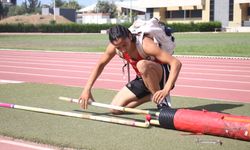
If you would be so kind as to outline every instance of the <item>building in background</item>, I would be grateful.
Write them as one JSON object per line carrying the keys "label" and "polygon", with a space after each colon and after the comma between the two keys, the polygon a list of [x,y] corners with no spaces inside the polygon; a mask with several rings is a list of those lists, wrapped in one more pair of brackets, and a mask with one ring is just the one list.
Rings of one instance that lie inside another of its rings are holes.
{"label": "building in background", "polygon": [[53,14],[60,16],[58,15],[62,16],[67,19],[73,22],[76,22],[76,11],[75,9],[61,8],[55,8],[55,13],[53,8],[42,8],[42,15],[55,15]]}
{"label": "building in background", "polygon": [[[117,7],[118,13],[118,17],[115,19],[125,19],[125,21],[129,21],[130,14],[133,14],[133,19],[141,18],[146,20],[150,18],[155,17],[159,19],[164,22],[171,23],[181,23],[200,22],[204,22],[217,21],[221,22],[224,28],[248,27],[249,30],[250,24],[250,0],[153,0],[128,0],[130,1],[117,2],[115,3]],[[81,9],[78,13],[78,18],[86,17],[82,19],[82,23],[88,23],[87,18],[95,22],[95,20],[102,20],[100,14],[95,14],[97,15],[95,19],[86,16],[90,15],[93,16],[93,13],[98,13],[95,9],[95,4],[88,7]],[[111,23],[112,18],[110,18],[101,23]],[[120,22],[119,20],[115,22]],[[132,13],[129,11],[132,10]]]}
{"label": "building in background", "polygon": [[250,16],[250,0],[156,0],[153,2],[150,0],[138,0],[141,5],[139,6],[146,8],[146,16],[151,17],[157,17],[162,21],[170,23],[177,22],[185,23],[186,22],[199,22],[220,21],[223,27],[234,27],[249,26]]}

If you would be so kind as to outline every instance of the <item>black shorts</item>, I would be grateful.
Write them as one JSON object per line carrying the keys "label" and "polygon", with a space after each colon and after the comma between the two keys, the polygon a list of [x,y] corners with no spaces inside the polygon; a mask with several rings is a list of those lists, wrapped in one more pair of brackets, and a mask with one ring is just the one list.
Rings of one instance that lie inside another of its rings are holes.
{"label": "black shorts", "polygon": [[[146,86],[143,81],[141,77],[136,76],[136,78],[127,84],[126,85],[127,88],[136,95],[137,98],[140,99],[150,94],[151,94],[151,93]],[[159,84],[161,89],[163,89],[164,86],[168,79],[169,75],[169,66],[165,64],[162,64],[163,72],[162,78]]]}

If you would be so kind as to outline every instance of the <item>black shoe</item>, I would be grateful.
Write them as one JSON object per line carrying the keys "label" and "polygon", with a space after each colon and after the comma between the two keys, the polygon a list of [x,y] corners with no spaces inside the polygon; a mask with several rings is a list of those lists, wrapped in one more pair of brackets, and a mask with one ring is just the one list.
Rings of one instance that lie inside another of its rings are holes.
{"label": "black shoe", "polygon": [[[170,96],[166,96],[168,97],[165,97],[163,101],[159,104],[157,104],[158,111],[159,110],[161,110],[163,108],[170,108],[171,106],[171,101]],[[170,106],[169,107],[169,105],[170,105]]]}
{"label": "black shoe", "polygon": [[164,108],[171,108],[167,105],[169,104],[161,103],[159,104],[157,104],[158,111],[159,110],[160,110]]}

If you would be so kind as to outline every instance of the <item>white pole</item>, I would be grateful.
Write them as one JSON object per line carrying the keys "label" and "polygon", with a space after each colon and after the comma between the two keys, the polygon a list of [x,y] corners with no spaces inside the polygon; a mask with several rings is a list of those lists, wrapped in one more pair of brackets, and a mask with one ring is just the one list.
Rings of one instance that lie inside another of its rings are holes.
{"label": "white pole", "polygon": [[132,24],[132,0],[130,0],[130,21]]}
{"label": "white pole", "polygon": [[[146,115],[147,114],[153,115],[158,117],[160,113],[158,112],[151,111],[147,110],[143,110],[139,109],[131,108],[124,107],[112,105],[100,103],[92,101],[89,101],[89,104],[93,106],[106,108],[118,110],[120,111],[133,113],[144,114]],[[79,103],[79,101],[80,100],[76,99],[65,97],[60,96],[59,99],[62,100],[75,103]]]}
{"label": "white pole", "polygon": [[78,113],[62,111],[49,109],[34,107],[25,106],[12,104],[8,103],[1,103],[0,101],[0,107],[9,108],[11,108],[23,110],[37,112],[51,114],[64,116],[80,118],[94,120],[106,122],[109,122],[119,124],[127,125],[131,126],[142,127],[146,128],[150,125],[148,121],[143,122],[135,121],[137,120],[124,119],[115,117],[111,117],[95,115],[88,113]]}
{"label": "white pole", "polygon": [[55,5],[55,0],[54,1],[54,5],[53,9],[54,13],[54,21],[56,21],[55,13],[55,9],[56,3]]}

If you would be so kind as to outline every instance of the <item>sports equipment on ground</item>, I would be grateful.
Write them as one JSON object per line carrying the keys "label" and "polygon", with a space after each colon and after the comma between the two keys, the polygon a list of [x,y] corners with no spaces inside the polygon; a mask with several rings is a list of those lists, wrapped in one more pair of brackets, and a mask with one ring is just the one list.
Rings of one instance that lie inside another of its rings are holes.
{"label": "sports equipment on ground", "polygon": [[160,126],[164,128],[190,132],[200,134],[206,134],[225,137],[230,138],[243,140],[250,141],[250,117],[246,116],[238,116],[230,114],[219,113],[215,112],[210,112],[205,110],[199,111],[201,110],[180,109],[176,109],[166,108],[161,110],[159,116],[159,120]]}
{"label": "sports equipment on ground", "polygon": [[145,128],[149,127],[149,122],[140,122],[133,120],[117,118],[118,117],[110,117],[94,115],[89,113],[77,113],[62,111],[47,109],[42,108],[25,106],[13,104],[7,103],[1,103],[0,101],[0,107],[9,108],[11,108],[23,110],[36,112],[43,113],[58,115],[72,117],[80,118],[85,119],[95,120],[100,121],[113,123],[125,125]]}
{"label": "sports equipment on ground", "polygon": [[[124,112],[134,113],[143,114],[147,115],[148,114],[156,116],[159,116],[159,112],[151,111],[147,110],[143,110],[139,109],[129,108],[118,106],[110,105],[96,102],[90,101],[88,103],[93,106],[101,107],[106,108],[118,110]],[[79,99],[70,98],[68,97],[64,97],[60,96],[59,99],[62,100],[75,103],[79,103]]]}
{"label": "sports equipment on ground", "polygon": [[[215,112],[211,112],[204,110],[177,109],[167,107],[163,107],[160,111],[158,115],[158,120],[153,120],[147,121],[153,125],[159,125],[163,128],[191,132],[197,134],[206,134],[236,139],[250,141],[250,117],[246,116],[238,116],[234,115]],[[102,105],[106,105],[105,109],[106,108],[110,108],[126,112],[127,109],[123,107],[119,107],[105,104],[101,104],[100,106]],[[129,110],[134,113],[149,114],[146,110],[142,110],[134,109],[130,108]],[[74,102],[78,102],[78,100],[69,98],[65,98],[60,97],[60,99],[65,99],[63,100]],[[90,104],[97,106],[92,101]]]}

